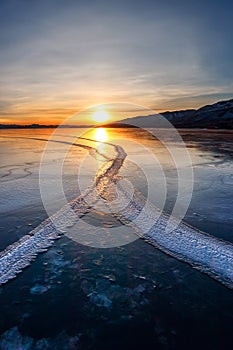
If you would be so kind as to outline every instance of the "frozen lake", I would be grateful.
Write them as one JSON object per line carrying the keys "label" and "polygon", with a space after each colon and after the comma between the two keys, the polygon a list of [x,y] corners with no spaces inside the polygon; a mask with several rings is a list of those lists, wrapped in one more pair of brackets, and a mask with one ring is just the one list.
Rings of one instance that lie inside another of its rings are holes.
{"label": "frozen lake", "polygon": [[[63,235],[46,253],[39,255],[34,263],[16,278],[1,288],[0,323],[0,330],[3,335],[0,343],[2,347],[14,342],[26,349],[68,349],[114,349],[141,346],[151,349],[183,349],[210,346],[214,349],[230,348],[233,340],[231,332],[232,316],[232,291],[187,265],[163,253],[141,240],[136,240],[130,244],[108,249],[101,249],[82,245]],[[191,202],[184,219],[189,224],[218,238],[233,242],[233,170],[233,133],[225,131],[182,130],[181,134],[190,153],[194,175],[194,188]],[[40,198],[39,177],[39,165],[45,142],[16,138],[21,137],[48,138],[52,130],[47,129],[37,130],[1,130],[1,159],[0,180],[1,184],[0,223],[1,228],[0,245],[2,250],[26,234],[48,217]],[[146,196],[148,192],[148,182],[151,178],[156,185],[151,188],[150,198],[154,204],[160,206],[164,199],[165,212],[171,213],[177,194],[177,168],[159,141],[144,131],[135,129],[106,129],[102,133],[88,132],[85,137],[105,139],[106,141],[118,144],[124,148],[128,156],[120,174],[129,181]],[[88,167],[83,161],[87,153],[85,149],[72,146],[64,163],[62,180],[65,196],[69,202],[81,193],[77,185],[77,169],[83,164],[81,176],[83,186],[90,184],[97,164],[88,162]],[[51,153],[51,161],[48,165],[48,174],[52,173],[61,157],[61,144],[54,144]],[[160,189],[164,180],[159,165],[153,163],[151,154],[155,155],[165,174],[167,195],[162,199]],[[102,225],[112,227],[114,224],[107,215],[102,218]],[[60,203],[54,192],[54,212],[59,209]],[[68,136],[74,133],[73,129],[65,129],[61,132]],[[97,228],[99,220],[93,216],[89,219]],[[184,168],[188,165],[180,158],[179,167]],[[173,144],[174,149],[180,145]],[[112,157],[110,149],[107,154]],[[137,159],[138,165],[132,162]],[[138,164],[143,164],[142,170]]]}

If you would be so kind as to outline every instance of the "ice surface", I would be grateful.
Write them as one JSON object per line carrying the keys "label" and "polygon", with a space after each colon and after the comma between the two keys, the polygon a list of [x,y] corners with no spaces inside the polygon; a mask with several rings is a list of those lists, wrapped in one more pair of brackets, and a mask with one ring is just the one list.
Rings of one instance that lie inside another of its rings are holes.
{"label": "ice surface", "polygon": [[49,289],[51,287],[37,284],[30,289],[30,293],[33,295],[36,295],[46,293]]}
{"label": "ice surface", "polygon": [[78,350],[79,336],[70,336],[63,332],[59,334],[53,338],[44,338],[37,340],[31,337],[21,334],[17,327],[13,327],[5,332],[0,339],[0,349],[3,350],[47,350],[51,349],[62,350]]}
{"label": "ice surface", "polygon": [[[135,189],[132,198],[128,199],[129,204],[123,211],[113,213],[123,224],[131,226],[136,232],[141,237],[161,250],[181,260],[189,263],[194,267],[206,273],[231,288],[233,287],[233,245],[229,243],[215,238],[197,230],[183,223],[177,223],[176,219],[168,216],[162,212],[154,205],[146,200],[140,192]],[[111,202],[116,186],[123,199],[129,195],[127,189],[122,185],[122,181],[118,181],[117,175],[122,166],[126,156],[125,151],[119,146],[112,145],[116,152],[116,157],[110,160],[105,157],[105,162],[99,170],[95,180],[95,184],[87,189],[86,193],[73,201],[68,205],[64,207],[52,217],[46,220],[35,229],[1,253],[0,258],[0,284],[5,283],[16,276],[24,268],[30,265],[31,261],[35,259],[38,253],[46,251],[53,243],[57,239],[63,234],[66,229],[74,224],[79,216],[84,215],[92,210],[91,204],[96,202],[96,194],[105,199],[111,210]],[[111,300],[102,292],[91,292],[90,297],[95,304],[109,308],[111,305]],[[43,287],[36,286],[34,292],[43,292]],[[167,230],[168,224],[175,226],[173,230]]]}

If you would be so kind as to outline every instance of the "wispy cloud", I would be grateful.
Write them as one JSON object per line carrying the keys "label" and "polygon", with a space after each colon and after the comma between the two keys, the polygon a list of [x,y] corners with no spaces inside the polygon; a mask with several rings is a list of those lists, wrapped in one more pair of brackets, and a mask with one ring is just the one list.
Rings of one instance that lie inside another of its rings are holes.
{"label": "wispy cloud", "polygon": [[230,42],[233,30],[229,15],[232,4],[228,3],[227,12],[222,3],[220,8],[215,1],[197,2],[192,6],[185,1],[177,1],[175,7],[172,0],[160,4],[154,1],[136,2],[119,2],[111,5],[105,1],[69,1],[65,2],[52,0],[29,2],[24,0],[19,3],[14,1],[2,1],[2,16],[0,40],[1,49],[0,73],[1,103],[0,112],[2,116],[8,116],[10,120],[21,119],[26,116],[34,120],[52,117],[62,119],[65,115],[93,104],[124,101],[140,104],[158,109],[171,109],[193,107],[203,103],[231,95],[233,91],[232,75],[233,49]]}

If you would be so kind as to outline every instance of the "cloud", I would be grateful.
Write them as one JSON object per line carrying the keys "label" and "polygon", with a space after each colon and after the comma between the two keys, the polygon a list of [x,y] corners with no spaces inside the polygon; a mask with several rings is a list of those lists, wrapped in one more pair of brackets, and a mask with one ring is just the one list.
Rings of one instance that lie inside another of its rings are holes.
{"label": "cloud", "polygon": [[1,110],[2,115],[20,116],[31,111],[32,118],[41,117],[42,111],[49,116],[49,111],[78,110],[97,103],[125,101],[161,108],[163,104],[171,108],[182,107],[211,100],[214,94],[217,99],[233,91],[232,74],[232,22],[230,22],[230,2],[227,9],[215,1],[194,2],[168,0],[160,3],[153,1],[129,1],[123,2],[89,1],[37,1],[29,2],[24,0],[20,2],[14,1],[1,1],[2,11],[0,41],[2,47],[0,69],[0,85],[3,104]]}

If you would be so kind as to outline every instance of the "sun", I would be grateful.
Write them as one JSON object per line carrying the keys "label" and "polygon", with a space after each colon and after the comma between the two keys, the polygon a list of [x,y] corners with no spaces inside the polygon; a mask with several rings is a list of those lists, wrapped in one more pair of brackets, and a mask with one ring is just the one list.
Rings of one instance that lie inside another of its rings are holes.
{"label": "sun", "polygon": [[104,122],[110,119],[110,117],[108,113],[106,111],[102,110],[100,110],[96,111],[92,116],[92,119],[96,122]]}

